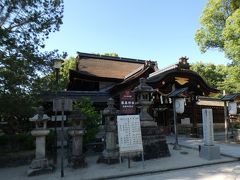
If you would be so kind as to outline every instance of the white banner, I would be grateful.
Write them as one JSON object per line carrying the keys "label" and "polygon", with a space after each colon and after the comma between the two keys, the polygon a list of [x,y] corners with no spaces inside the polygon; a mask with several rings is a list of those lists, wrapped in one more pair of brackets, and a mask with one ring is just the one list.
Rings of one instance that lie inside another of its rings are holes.
{"label": "white banner", "polygon": [[139,115],[124,115],[120,116],[117,116],[118,137],[118,138],[120,153],[121,154],[132,153],[137,152],[141,152],[143,151],[142,138],[141,132],[140,119]]}

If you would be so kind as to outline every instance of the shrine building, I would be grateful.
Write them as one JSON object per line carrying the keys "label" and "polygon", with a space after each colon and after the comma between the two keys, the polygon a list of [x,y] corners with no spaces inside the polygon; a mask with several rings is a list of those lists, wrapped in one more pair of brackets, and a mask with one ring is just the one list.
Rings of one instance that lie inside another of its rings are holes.
{"label": "shrine building", "polygon": [[101,112],[106,106],[107,98],[112,97],[115,101],[115,108],[120,109],[123,114],[137,114],[137,111],[134,106],[134,93],[132,92],[139,84],[139,78],[146,78],[146,83],[154,89],[154,93],[152,93],[152,100],[153,102],[149,110],[149,112],[163,132],[168,133],[173,132],[173,108],[172,101],[169,94],[179,89],[186,88],[185,97],[185,110],[183,114],[178,117],[177,121],[181,128],[178,130],[188,134],[201,135],[201,122],[202,124],[201,109],[204,108],[209,107],[213,109],[213,113],[214,123],[219,124],[223,124],[224,120],[223,111],[223,103],[218,99],[209,97],[216,94],[220,91],[209,86],[200,75],[190,69],[190,66],[186,57],[181,57],[177,63],[165,68],[158,68],[157,62],[153,61],[107,56],[92,54],[78,52],[76,59],[76,65],[75,69],[69,71],[69,83],[67,89],[68,96],[74,99],[78,99],[81,97],[88,97],[93,101],[96,108]]}

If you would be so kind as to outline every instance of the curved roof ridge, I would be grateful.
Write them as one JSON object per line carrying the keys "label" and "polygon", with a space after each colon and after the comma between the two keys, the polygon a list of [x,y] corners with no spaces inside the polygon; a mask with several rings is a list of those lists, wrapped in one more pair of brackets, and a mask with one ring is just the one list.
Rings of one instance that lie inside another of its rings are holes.
{"label": "curved roof ridge", "polygon": [[137,59],[129,58],[114,56],[110,56],[97,54],[85,53],[81,52],[77,52],[78,56],[79,57],[83,57],[92,58],[106,60],[111,60],[124,62],[137,63],[141,64],[145,64],[146,60],[147,62],[148,60]]}

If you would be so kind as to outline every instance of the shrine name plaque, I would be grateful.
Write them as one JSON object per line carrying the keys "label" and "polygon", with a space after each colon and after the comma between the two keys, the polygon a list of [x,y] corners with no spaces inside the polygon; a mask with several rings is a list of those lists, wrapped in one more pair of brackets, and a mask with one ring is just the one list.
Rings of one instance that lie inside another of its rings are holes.
{"label": "shrine name plaque", "polygon": [[121,156],[125,154],[131,154],[143,152],[142,137],[141,132],[140,119],[139,115],[120,115],[122,116],[117,116],[118,137],[120,156],[121,154]]}
{"label": "shrine name plaque", "polygon": [[120,113],[123,115],[131,115],[135,114],[136,109],[135,106],[135,97],[134,93],[130,90],[126,90],[120,93]]}

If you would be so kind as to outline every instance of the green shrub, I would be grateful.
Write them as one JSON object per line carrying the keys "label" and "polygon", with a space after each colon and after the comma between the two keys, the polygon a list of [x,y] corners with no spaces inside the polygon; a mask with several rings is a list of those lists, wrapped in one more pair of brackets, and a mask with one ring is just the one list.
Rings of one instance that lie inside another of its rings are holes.
{"label": "green shrub", "polygon": [[47,135],[46,140],[46,147],[47,151],[51,151],[53,146],[54,146],[55,137],[54,132],[53,130],[50,130],[50,133]]}
{"label": "green shrub", "polygon": [[30,133],[20,133],[22,134],[8,135],[4,135],[0,136],[0,151],[1,153],[5,153],[16,152],[24,150],[30,150],[34,149],[35,145],[34,144],[35,139],[34,138]]}
{"label": "green shrub", "polygon": [[233,123],[233,128],[238,129],[240,129],[240,123],[235,123],[234,125]]}
{"label": "green shrub", "polygon": [[0,146],[3,146],[7,144],[8,142],[8,137],[5,135],[1,135],[0,138]]}
{"label": "green shrub", "polygon": [[83,141],[84,145],[85,145],[94,140],[96,135],[99,131],[100,121],[101,119],[99,114],[95,109],[93,105],[93,103],[90,99],[86,97],[82,97],[75,105],[75,109],[79,109],[80,111],[87,119],[83,122],[86,132],[83,138]]}

